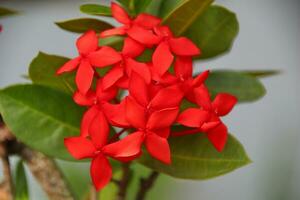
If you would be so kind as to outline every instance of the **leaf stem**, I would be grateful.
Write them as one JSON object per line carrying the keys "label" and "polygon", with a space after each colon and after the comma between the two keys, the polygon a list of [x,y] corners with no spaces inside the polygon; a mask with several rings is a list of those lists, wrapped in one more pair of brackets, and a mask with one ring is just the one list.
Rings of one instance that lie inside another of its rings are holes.
{"label": "leaf stem", "polygon": [[152,173],[146,178],[141,178],[140,183],[140,188],[137,194],[136,199],[137,200],[144,200],[147,194],[150,190],[154,184],[157,179],[159,175],[160,174],[156,171],[152,171]]}
{"label": "leaf stem", "polygon": [[109,142],[113,142],[120,137],[123,133],[127,131],[127,128],[125,128],[123,129],[114,135],[109,141]]}

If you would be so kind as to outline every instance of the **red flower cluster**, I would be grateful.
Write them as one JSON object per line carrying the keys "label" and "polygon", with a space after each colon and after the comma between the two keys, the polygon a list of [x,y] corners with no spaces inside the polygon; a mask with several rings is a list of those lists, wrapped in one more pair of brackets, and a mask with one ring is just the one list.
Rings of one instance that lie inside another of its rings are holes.
{"label": "red flower cluster", "polygon": [[[108,46],[98,46],[99,36],[93,31],[89,31],[80,37],[76,43],[79,55],[65,64],[58,70],[57,74],[77,70],[76,79],[76,84],[78,88],[73,97],[77,104],[88,107],[82,119],[81,128],[81,135],[65,139],[65,145],[75,159],[92,158],[91,171],[91,177],[96,188],[101,189],[110,181],[112,174],[112,169],[109,162],[108,157],[124,162],[132,161],[141,155],[141,147],[144,143],[151,156],[167,164],[171,163],[170,149],[168,142],[171,126],[177,123],[193,129],[177,133],[171,135],[183,135],[201,132],[206,133],[209,139],[218,151],[222,151],[227,140],[227,128],[219,118],[229,113],[238,100],[229,94],[218,94],[212,102],[209,93],[204,83],[210,72],[206,71],[193,78],[192,57],[200,54],[200,50],[188,39],[184,37],[175,37],[167,26],[161,25],[161,19],[148,14],[140,14],[134,20],[118,5],[113,2],[111,7],[114,18],[123,25],[100,33],[100,38],[118,35],[124,36],[124,44],[121,53]],[[151,62],[143,63],[135,59],[148,49],[154,50]],[[180,109],[183,99],[191,102],[198,106],[197,108],[189,108],[180,113]],[[104,76],[97,75],[96,68],[112,67]],[[110,138],[109,135],[111,126],[124,129]],[[120,90],[128,90],[129,95],[120,100],[116,99]],[[121,134],[129,132],[125,137],[120,138]],[[174,67],[173,73],[170,67]]]}

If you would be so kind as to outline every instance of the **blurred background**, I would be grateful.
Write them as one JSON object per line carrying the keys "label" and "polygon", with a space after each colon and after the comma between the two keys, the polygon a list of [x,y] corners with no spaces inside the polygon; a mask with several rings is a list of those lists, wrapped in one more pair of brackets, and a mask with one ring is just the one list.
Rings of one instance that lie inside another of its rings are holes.
{"label": "blurred background", "polygon": [[[296,200],[300,199],[300,83],[300,0],[241,0],[237,1],[225,0],[219,0],[215,3],[225,6],[237,14],[240,24],[240,32],[230,53],[213,60],[197,63],[197,70],[208,69],[235,69],[242,70],[265,69],[277,69],[283,72],[278,76],[262,79],[268,93],[263,99],[255,103],[238,105],[230,115],[225,119],[230,131],[241,141],[254,163],[221,177],[202,182],[178,180],[165,176],[160,177],[161,183],[154,187],[154,193],[160,193],[160,199],[187,200],[201,199],[206,200]],[[109,3],[109,1],[73,0],[0,0],[0,6],[6,7],[20,11],[20,15],[2,19],[0,21],[3,26],[4,30],[0,35],[0,87],[26,81],[20,76],[26,74],[30,61],[36,56],[39,51],[71,57],[76,55],[74,44],[77,35],[60,30],[53,22],[87,16],[80,13],[78,7],[84,3]],[[30,193],[33,200],[42,200],[46,198],[41,189],[32,177],[27,173],[30,177]],[[69,165],[71,169],[75,165],[61,161],[60,165]]]}

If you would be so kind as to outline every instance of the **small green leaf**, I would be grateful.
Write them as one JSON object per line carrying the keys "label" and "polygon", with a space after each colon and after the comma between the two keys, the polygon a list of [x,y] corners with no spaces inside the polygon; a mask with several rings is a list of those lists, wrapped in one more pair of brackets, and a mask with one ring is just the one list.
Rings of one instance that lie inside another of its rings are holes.
{"label": "small green leaf", "polygon": [[0,17],[11,15],[13,15],[17,13],[16,11],[2,7],[0,7]]}
{"label": "small green leaf", "polygon": [[240,72],[256,77],[261,78],[263,78],[271,76],[277,75],[281,73],[281,71],[277,70],[244,70]]}
{"label": "small green leaf", "polygon": [[86,14],[92,15],[103,16],[112,16],[111,10],[110,7],[108,7],[103,5],[95,4],[85,4],[80,6],[80,11]]}
{"label": "small green leaf", "polygon": [[163,23],[169,26],[172,30],[174,34],[178,36],[183,34],[205,10],[213,1],[214,0],[164,0],[161,9],[160,16],[163,16]]}
{"label": "small green leaf", "polygon": [[144,165],[152,169],[177,178],[201,180],[213,178],[230,172],[236,169],[251,163],[243,147],[233,136],[229,135],[227,143],[224,149],[221,153],[217,152],[204,134],[198,133],[200,134],[171,138],[169,142],[171,150],[172,165],[167,165],[163,164],[157,160],[150,157],[148,153],[144,152],[144,155],[140,158],[139,162]]}
{"label": "small green leaf", "polygon": [[218,70],[211,72],[207,80],[206,79],[206,84],[212,96],[215,97],[217,93],[225,92],[232,94],[238,98],[239,103],[244,102],[249,102],[254,101],[259,99],[265,95],[266,91],[264,87],[260,81],[256,78],[250,75],[236,71],[226,70]]}
{"label": "small green leaf", "polygon": [[16,191],[15,192],[15,200],[26,200],[30,199],[29,197],[27,181],[25,172],[22,161],[20,160],[17,165],[16,167],[15,182],[15,187]]}
{"label": "small green leaf", "polygon": [[16,85],[7,88],[0,91],[0,112],[6,124],[18,139],[30,147],[47,155],[62,159],[72,160],[63,143],[65,137],[79,135],[79,128],[84,109],[74,103],[71,96],[63,92],[43,86],[35,85]]}
{"label": "small green leaf", "polygon": [[36,84],[48,86],[68,93],[71,94],[75,91],[76,87],[74,81],[75,74],[66,73],[61,75],[60,76],[56,75],[56,71],[65,63],[70,59],[63,57],[54,55],[50,55],[42,52],[39,52],[39,53],[33,60],[30,65],[29,70],[29,76],[32,81]]}
{"label": "small green leaf", "polygon": [[201,49],[202,53],[199,59],[210,58],[220,55],[230,50],[239,30],[239,26],[236,14],[220,6],[210,6],[203,14],[199,16],[187,30],[184,34],[189,38]]}
{"label": "small green leaf", "polygon": [[113,28],[114,27],[110,24],[106,22],[91,18],[82,18],[78,19],[73,19],[65,21],[58,22],[54,23],[61,28],[68,31],[78,33],[83,33],[89,30],[94,30],[97,32],[99,32],[104,31],[104,30]]}

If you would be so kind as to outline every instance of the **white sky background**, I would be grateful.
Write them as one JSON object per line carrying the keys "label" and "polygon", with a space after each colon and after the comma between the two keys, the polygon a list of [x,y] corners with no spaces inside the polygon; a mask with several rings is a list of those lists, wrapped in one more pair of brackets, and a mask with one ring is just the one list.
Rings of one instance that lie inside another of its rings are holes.
{"label": "white sky background", "polygon": [[[290,200],[300,200],[300,193],[299,189],[300,183],[300,96],[300,86],[299,82],[300,70],[300,2],[296,0],[241,0],[237,1],[225,0],[219,0],[218,3],[227,7],[238,14],[240,25],[240,32],[231,52],[226,55],[210,61],[199,63],[197,69],[207,68],[220,69],[279,69],[284,72],[278,76],[264,79],[263,82],[268,90],[266,97],[256,103],[239,105],[226,120],[230,130],[244,145],[254,163],[225,176],[204,182],[184,181],[176,181],[178,193],[174,194],[174,200],[193,200],[197,199],[210,200],[279,200],[283,199]],[[77,36],[56,27],[52,22],[85,16],[78,11],[79,4],[105,1],[71,0],[0,0],[0,6],[6,6],[21,11],[21,15],[0,20],[4,28],[4,32],[0,34],[0,87],[24,81],[20,76],[27,73],[28,66],[33,57],[40,51],[71,57],[77,55],[74,43]],[[34,189],[36,195],[32,199],[41,200],[42,191]],[[33,188],[38,187],[32,181]]]}

